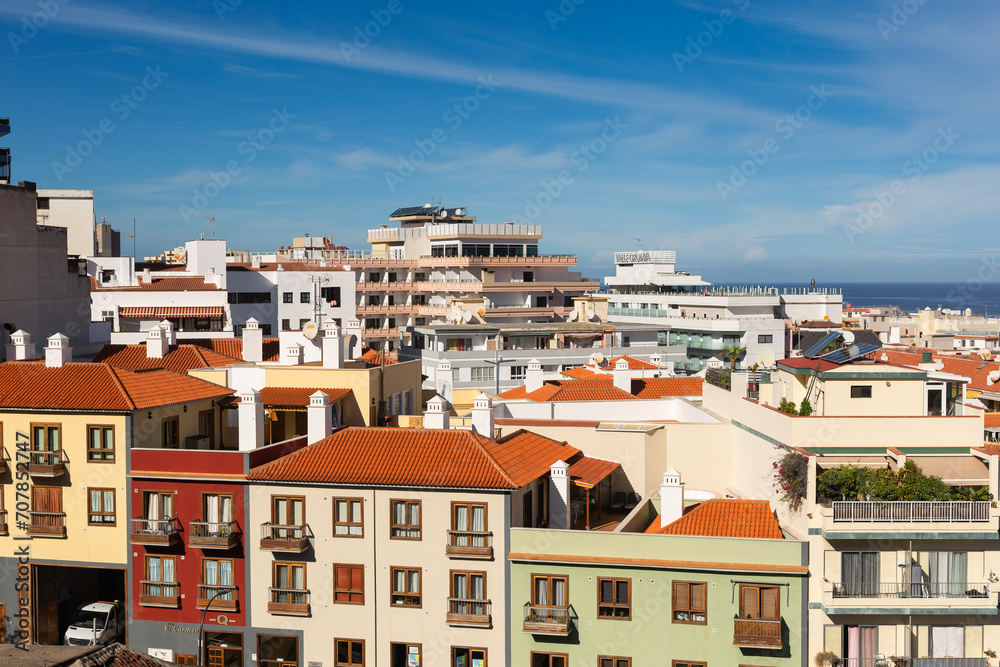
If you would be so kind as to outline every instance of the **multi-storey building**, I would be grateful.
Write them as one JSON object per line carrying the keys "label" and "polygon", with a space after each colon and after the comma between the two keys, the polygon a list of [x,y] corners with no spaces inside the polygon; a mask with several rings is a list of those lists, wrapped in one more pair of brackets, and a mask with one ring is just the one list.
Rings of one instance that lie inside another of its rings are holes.
{"label": "multi-storey building", "polygon": [[672,251],[615,252],[616,275],[606,277],[609,321],[616,323],[642,322],[655,323],[664,329],[662,344],[679,345],[687,348],[687,360],[678,365],[677,371],[697,372],[706,368],[708,360],[729,346],[746,347],[741,363],[747,368],[759,362],[768,365],[788,352],[785,320],[828,320],[839,323],[842,315],[842,297],[839,290],[830,288],[785,289],[780,291],[772,287],[717,287],[697,276],[676,269],[676,253]]}
{"label": "multi-storey building", "polygon": [[38,225],[65,228],[67,232],[67,249],[69,254],[81,257],[90,257],[97,254],[97,226],[94,205],[94,190],[38,189],[37,194],[36,207],[36,217]]}
{"label": "multi-storey building", "polygon": [[30,338],[18,331],[7,353],[12,360],[0,365],[0,438],[2,442],[4,475],[0,490],[3,555],[0,559],[0,607],[6,608],[7,635],[30,643],[59,644],[77,604],[105,600],[126,601],[128,512],[131,502],[126,475],[133,446],[177,447],[190,436],[211,437],[205,429],[220,423],[220,400],[231,396],[231,389],[166,370],[128,371],[100,363],[75,363],[66,336],[49,337],[43,360],[37,360]]}

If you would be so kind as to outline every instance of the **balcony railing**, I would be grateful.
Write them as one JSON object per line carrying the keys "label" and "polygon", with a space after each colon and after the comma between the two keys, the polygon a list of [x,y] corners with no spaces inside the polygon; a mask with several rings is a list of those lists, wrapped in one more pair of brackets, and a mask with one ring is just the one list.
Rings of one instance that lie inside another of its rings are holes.
{"label": "balcony railing", "polygon": [[569,606],[554,607],[533,605],[526,603],[523,608],[524,614],[523,631],[536,634],[548,634],[564,636],[568,636],[571,630],[572,622]]}
{"label": "balcony railing", "polygon": [[60,537],[66,537],[66,529],[65,522],[66,514],[63,512],[39,512],[29,511],[30,521],[26,531],[28,535],[37,536]]}
{"label": "balcony railing", "polygon": [[130,539],[133,544],[137,544],[157,546],[170,546],[180,542],[179,523],[175,517],[165,519],[155,519],[133,518],[131,522],[131,530]]}
{"label": "balcony railing", "polygon": [[191,522],[190,527],[189,545],[193,547],[216,549],[230,549],[236,547],[239,543],[239,527],[235,521],[222,523],[204,522]]}
{"label": "balcony railing", "polygon": [[139,604],[145,606],[172,608],[180,608],[180,595],[178,583],[171,583],[151,581],[140,581],[140,588]]}
{"label": "balcony railing", "polygon": [[987,501],[834,501],[832,505],[834,522],[988,522],[991,517],[991,503]]}
{"label": "balcony railing", "polygon": [[261,527],[261,533],[260,550],[287,551],[301,553],[307,550],[309,546],[307,531],[308,525],[287,526],[283,525],[274,525],[265,522]]}
{"label": "balcony railing", "polygon": [[267,608],[269,613],[293,615],[309,615],[310,611],[310,591],[302,589],[292,589],[270,588]]}
{"label": "balcony railing", "polygon": [[489,532],[461,531],[449,530],[446,548],[446,555],[452,557],[493,558],[493,534]]}
{"label": "balcony railing", "polygon": [[237,612],[238,594],[238,587],[229,585],[213,585],[199,584],[198,589],[198,597],[196,605],[198,609],[203,610],[208,608],[209,602],[211,602],[211,610]]}
{"label": "balcony railing", "polygon": [[0,510],[0,535],[4,536],[9,535],[9,531],[7,521],[7,510]]}
{"label": "balcony railing", "polygon": [[988,667],[988,658],[959,658],[953,657],[931,658],[924,657],[920,658],[913,658],[894,656],[887,656],[883,658],[842,658],[835,664],[839,667]]}
{"label": "balcony railing", "polygon": [[50,477],[56,477],[64,474],[66,459],[64,450],[59,449],[54,451],[42,450],[29,450],[28,473],[33,476]]}
{"label": "balcony railing", "polygon": [[902,598],[989,598],[989,587],[981,582],[928,582],[924,583],[884,582],[847,582],[833,584],[833,598],[879,598],[883,599]]}
{"label": "balcony railing", "polygon": [[446,616],[446,623],[453,625],[465,625],[488,626],[491,622],[491,600],[448,598],[448,608]]}
{"label": "balcony railing", "polygon": [[741,647],[772,648],[781,648],[783,643],[782,639],[781,620],[759,619],[748,619],[734,618],[734,634],[733,645]]}

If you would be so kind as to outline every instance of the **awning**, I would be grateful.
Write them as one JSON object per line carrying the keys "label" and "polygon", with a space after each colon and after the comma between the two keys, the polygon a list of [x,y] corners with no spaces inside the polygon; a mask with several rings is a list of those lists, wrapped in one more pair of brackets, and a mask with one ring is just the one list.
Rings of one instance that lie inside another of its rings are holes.
{"label": "awning", "polygon": [[573,483],[584,488],[593,488],[616,470],[620,468],[620,464],[617,462],[583,456],[571,464],[568,472]]}
{"label": "awning", "polygon": [[222,319],[224,315],[224,308],[220,306],[197,306],[193,307],[119,307],[119,317],[132,318],[209,318]]}

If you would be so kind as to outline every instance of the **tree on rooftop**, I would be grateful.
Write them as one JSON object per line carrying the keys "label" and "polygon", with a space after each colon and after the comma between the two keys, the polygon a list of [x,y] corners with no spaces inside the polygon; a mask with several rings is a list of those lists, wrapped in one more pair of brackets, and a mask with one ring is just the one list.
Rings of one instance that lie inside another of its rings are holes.
{"label": "tree on rooftop", "polygon": [[736,344],[725,346],[721,352],[721,356],[725,359],[730,362],[730,369],[735,370],[736,363],[743,355],[746,351],[747,347]]}

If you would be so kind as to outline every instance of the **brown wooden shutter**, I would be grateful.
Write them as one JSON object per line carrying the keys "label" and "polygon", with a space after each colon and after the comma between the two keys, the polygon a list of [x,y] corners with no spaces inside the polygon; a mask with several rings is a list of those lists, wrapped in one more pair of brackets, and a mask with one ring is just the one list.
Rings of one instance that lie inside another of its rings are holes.
{"label": "brown wooden shutter", "polygon": [[761,618],[775,620],[780,619],[780,596],[779,589],[775,587],[764,587],[760,589],[760,608]]}
{"label": "brown wooden shutter", "polygon": [[674,583],[673,586],[674,609],[687,610],[690,608],[689,597],[689,585],[686,583]]}
{"label": "brown wooden shutter", "polygon": [[760,588],[753,586],[741,585],[741,603],[742,605],[741,616],[745,618],[757,619],[761,618],[760,613]]}
{"label": "brown wooden shutter", "polygon": [[707,602],[706,598],[707,590],[707,585],[703,583],[698,584],[691,584],[691,609],[695,611],[707,611]]}

